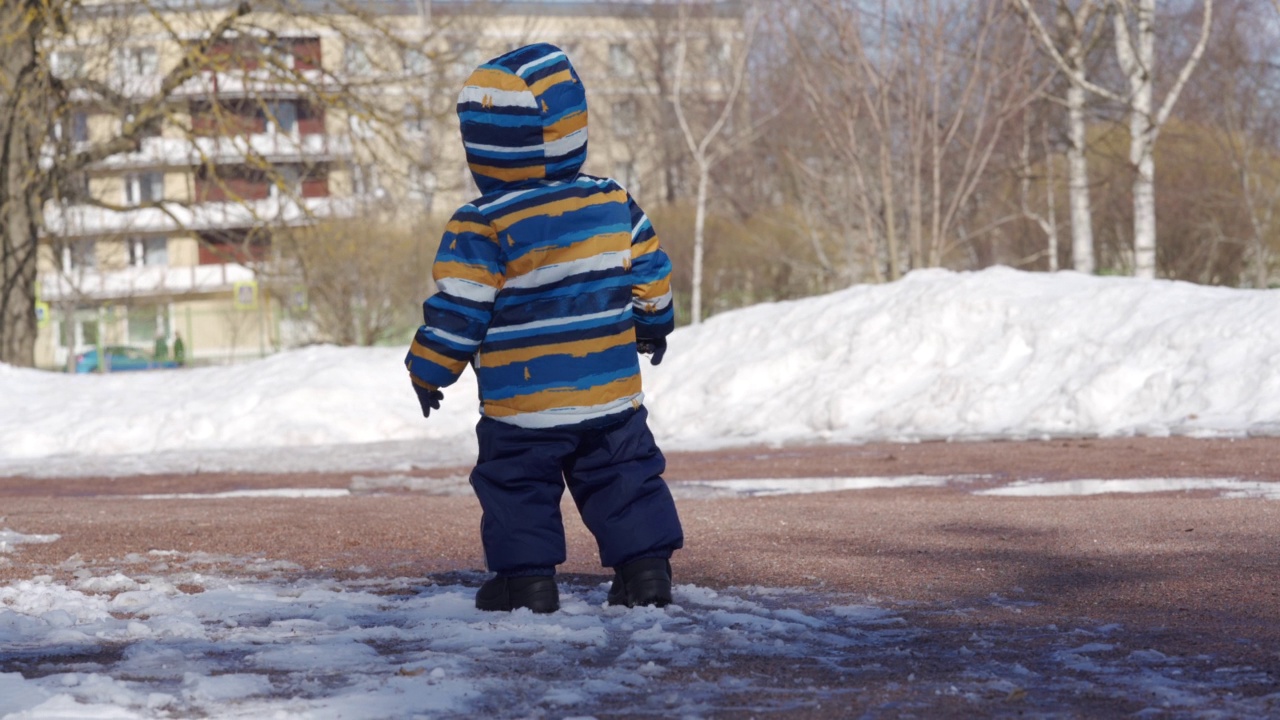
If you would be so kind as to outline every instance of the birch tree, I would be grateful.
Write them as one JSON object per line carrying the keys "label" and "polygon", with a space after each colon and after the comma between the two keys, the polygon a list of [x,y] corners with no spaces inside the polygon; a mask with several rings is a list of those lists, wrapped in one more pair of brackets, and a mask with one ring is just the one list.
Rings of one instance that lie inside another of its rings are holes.
{"label": "birch tree", "polygon": [[1067,172],[1073,269],[1091,275],[1096,269],[1094,247],[1092,209],[1089,193],[1090,185],[1087,158],[1087,123],[1086,108],[1088,81],[1087,62],[1089,51],[1096,40],[1100,23],[1095,21],[1105,14],[1105,0],[1084,0],[1073,10],[1067,0],[1054,0],[1054,32],[1050,31],[1028,0],[1015,0],[1037,41],[1064,71],[1068,79],[1068,85],[1063,103],[1067,114]]}
{"label": "birch tree", "polygon": [[1155,24],[1155,0],[1113,0],[1116,6],[1113,14],[1116,56],[1128,83],[1128,108],[1130,139],[1129,160],[1134,172],[1133,195],[1134,276],[1141,278],[1154,278],[1156,273],[1157,236],[1156,232],[1154,151],[1159,132],[1169,117],[1180,93],[1203,55],[1211,31],[1213,0],[1204,0],[1200,36],[1161,104],[1155,105],[1154,90],[1156,50]]}
{"label": "birch tree", "polygon": [[1133,217],[1133,275],[1143,278],[1155,278],[1157,249],[1154,150],[1160,131],[1167,121],[1179,96],[1203,55],[1211,31],[1214,0],[1202,0],[1202,17],[1198,39],[1179,70],[1161,102],[1155,101],[1156,55],[1156,0],[1108,0],[1107,9],[1113,24],[1112,41],[1116,59],[1127,86],[1124,90],[1111,89],[1089,80],[1075,62],[1059,51],[1046,29],[1025,0],[1018,0],[1042,45],[1075,86],[1117,103],[1126,110],[1130,135],[1129,160],[1132,173]]}

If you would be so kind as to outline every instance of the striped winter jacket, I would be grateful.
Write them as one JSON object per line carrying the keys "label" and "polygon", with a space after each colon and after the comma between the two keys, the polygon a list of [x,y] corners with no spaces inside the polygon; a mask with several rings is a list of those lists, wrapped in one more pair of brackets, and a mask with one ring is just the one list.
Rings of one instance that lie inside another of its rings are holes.
{"label": "striped winter jacket", "polygon": [[664,338],[674,327],[669,280],[670,264],[645,213],[616,181],[580,174],[587,150],[587,109],[583,85],[565,54],[553,45],[537,44],[513,51],[481,65],[467,81],[456,104],[468,163],[482,196],[457,210],[446,228],[432,271],[438,291],[424,303],[424,323],[416,333],[406,361],[413,383],[435,390],[453,383],[470,362],[477,374],[482,414],[493,419],[528,428],[588,425],[638,406],[643,402],[635,338]]}

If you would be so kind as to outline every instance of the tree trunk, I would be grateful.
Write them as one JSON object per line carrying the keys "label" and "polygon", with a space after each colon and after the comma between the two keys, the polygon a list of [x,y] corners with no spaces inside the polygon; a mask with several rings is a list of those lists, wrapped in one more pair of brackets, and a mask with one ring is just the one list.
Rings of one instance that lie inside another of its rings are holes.
{"label": "tree trunk", "polygon": [[706,208],[708,197],[710,168],[703,163],[699,163],[698,173],[699,173],[695,214],[692,292],[691,324],[700,324],[702,317],[702,291],[705,245],[705,224]]}
{"label": "tree trunk", "polygon": [[880,157],[879,168],[884,211],[884,228],[889,271],[889,280],[896,281],[902,277],[900,240],[898,233],[896,196],[892,173],[892,155],[889,138],[882,136],[880,144]]}
{"label": "tree trunk", "polygon": [[[1117,60],[1129,83],[1130,160],[1135,174],[1133,183],[1134,275],[1141,278],[1154,278],[1156,274],[1156,231],[1154,169],[1154,148],[1161,128],[1167,120],[1182,89],[1203,55],[1211,29],[1213,0],[1203,0],[1203,13],[1200,37],[1157,111],[1153,98],[1153,86],[1155,74],[1155,0],[1127,0],[1113,15],[1115,26],[1115,44]],[[1134,28],[1132,35],[1128,26],[1128,14],[1132,9]]]}
{"label": "tree trunk", "polygon": [[48,129],[48,78],[43,72],[37,57],[36,40],[42,32],[45,16],[35,2],[6,3],[0,13],[0,37],[8,38],[0,55],[0,194],[0,300],[0,362],[27,367],[34,366],[37,329],[35,310],[38,247],[43,207],[42,176],[39,169],[40,152]]}
{"label": "tree trunk", "polygon": [[[1151,279],[1156,277],[1156,226],[1154,174],[1155,168],[1152,145],[1144,134],[1142,141],[1135,141],[1131,151],[1131,160],[1134,164],[1135,174],[1133,185],[1134,239],[1134,277]],[[1135,121],[1145,124],[1146,116],[1137,117],[1135,112]]]}
{"label": "tree trunk", "polygon": [[1068,116],[1070,141],[1067,151],[1069,196],[1071,222],[1073,267],[1078,272],[1092,274],[1096,270],[1092,227],[1092,219],[1088,171],[1086,155],[1087,129],[1084,107],[1086,94],[1084,89],[1075,83],[1070,83],[1067,93]]}
{"label": "tree trunk", "polygon": [[[1135,174],[1133,179],[1134,277],[1154,279],[1156,268],[1156,232],[1153,146],[1157,128],[1153,122],[1154,32],[1154,0],[1139,0],[1136,10],[1136,34],[1133,51],[1137,55],[1129,62],[1121,62],[1129,77],[1132,94],[1129,116],[1130,134],[1130,160]],[[1116,39],[1119,46],[1130,41],[1127,35]]]}

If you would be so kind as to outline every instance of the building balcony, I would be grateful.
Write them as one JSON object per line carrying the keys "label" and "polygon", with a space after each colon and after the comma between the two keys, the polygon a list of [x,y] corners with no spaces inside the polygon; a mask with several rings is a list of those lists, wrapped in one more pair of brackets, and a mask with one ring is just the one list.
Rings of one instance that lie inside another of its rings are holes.
{"label": "building balcony", "polygon": [[183,267],[131,267],[108,271],[89,270],[40,273],[41,299],[47,302],[120,301],[132,299],[173,297],[231,291],[235,283],[255,280],[255,271],[242,265],[229,263],[198,265]]}
{"label": "building balcony", "polygon": [[249,135],[227,137],[177,138],[154,137],[144,139],[138,152],[113,156],[95,165],[95,169],[128,170],[158,167],[194,167],[208,164],[221,165],[241,163],[250,157],[259,158],[271,163],[292,163],[333,161],[351,156],[351,144],[347,135],[295,134],[269,132]]}
{"label": "building balcony", "polygon": [[204,70],[178,87],[173,94],[178,98],[231,98],[278,99],[306,97],[333,87],[334,83],[320,69],[296,69],[296,76],[286,78],[267,70],[251,70],[223,71]]}
{"label": "building balcony", "polygon": [[242,202],[212,202],[197,204],[166,203],[165,207],[141,207],[120,211],[89,205],[62,206],[52,203],[45,207],[45,231],[48,236],[67,238],[159,234],[179,232],[202,232],[261,226],[290,226],[303,225],[321,219],[353,217],[357,208],[357,200],[347,197],[320,197],[296,199],[284,197],[270,197],[265,199]]}

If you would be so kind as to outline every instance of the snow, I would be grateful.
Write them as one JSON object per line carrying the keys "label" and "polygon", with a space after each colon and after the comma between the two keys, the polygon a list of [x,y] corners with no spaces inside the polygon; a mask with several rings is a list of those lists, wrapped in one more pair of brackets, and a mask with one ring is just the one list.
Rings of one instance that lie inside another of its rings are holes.
{"label": "snow", "polygon": [[[662,366],[642,364],[652,428],[664,448],[689,449],[757,443],[1153,435],[1238,436],[1280,434],[1280,291],[1237,290],[1158,280],[1029,273],[994,267],[980,272],[916,271],[897,283],[855,287],[815,298],[747,307],[674,332]],[[250,470],[260,472],[395,469],[467,464],[475,458],[476,387],[471,372],[445,391],[444,404],[423,420],[402,368],[404,348],[343,348],[320,346],[285,352],[243,365],[101,376],[78,376],[0,366],[0,475],[58,476]]]}
{"label": "snow", "polygon": [[1256,498],[1280,500],[1280,482],[1251,481],[1238,478],[1135,478],[1131,479],[1075,479],[1067,481],[1017,481],[1004,486],[976,491],[978,495],[1030,497],[1081,496],[1109,493],[1145,493],[1168,492],[1211,491],[1228,498]]}
{"label": "snow", "polygon": [[[1070,715],[1076,697],[1115,703],[1141,717],[1268,717],[1280,710],[1280,695],[1241,692],[1271,682],[1265,671],[1134,643],[1116,624],[1038,627],[1017,616],[1030,602],[1013,598],[960,599],[950,610],[765,587],[713,589],[680,583],[671,608],[606,607],[607,583],[584,576],[561,577],[562,611],[550,616],[480,613],[472,605],[482,574],[463,572],[423,578],[331,578],[270,557],[236,558],[158,549],[97,568],[72,555],[51,575],[12,580],[0,589],[0,718],[393,718],[459,716],[584,717],[610,716],[802,715],[833,705],[871,716],[927,715],[939,697],[1009,714]],[[998,268],[973,273],[916,271],[902,281],[725,313],[675,333],[662,366],[643,365],[653,429],[668,450],[795,442],[1163,435],[1237,437],[1280,434],[1280,294],[1068,273],[1030,274]],[[468,492],[466,477],[422,478],[414,469],[468,465],[474,458],[475,382],[468,372],[429,419],[422,419],[402,368],[403,348],[309,347],[243,365],[82,377],[0,366],[0,476],[60,477],[221,471],[354,473],[349,488],[294,488],[146,496],[153,499],[348,497],[392,488],[444,494]],[[1275,485],[1235,478],[1150,478],[1004,483],[977,475],[705,480],[679,484],[683,497],[745,497],[797,492],[973,485],[972,492],[1014,496],[1211,490],[1231,497],[1277,500]],[[15,532],[0,519],[0,567],[35,543],[59,543],[59,536]],[[1010,623],[966,624],[978,612],[1009,614]]]}
{"label": "snow", "polygon": [[[869,714],[898,714],[904,700],[877,700],[862,691],[872,682],[906,698],[905,707],[947,694],[976,704],[1033,696],[1041,709],[1079,694],[1133,704],[1163,718],[1171,711],[1202,711],[1186,717],[1265,717],[1280,697],[1246,697],[1233,690],[1268,679],[1256,668],[1218,665],[1205,656],[1183,657],[1125,644],[1113,627],[984,629],[983,634],[924,627],[908,609],[887,605],[814,605],[786,590],[738,587],[721,592],[678,584],[674,605],[664,609],[606,607],[607,584],[562,579],[562,611],[553,615],[482,613],[471,604],[478,573],[438,585],[383,578],[340,581],[280,573],[252,579],[202,574],[182,568],[205,559],[166,551],[150,557],[174,564],[170,574],[97,575],[89,568],[74,569],[79,580],[67,586],[44,575],[0,588],[0,642],[7,665],[25,672],[0,672],[0,719],[224,717],[229,718],[598,717],[616,714],[701,717],[734,707],[746,714],[799,713],[825,705],[859,706]],[[817,675],[821,682],[770,686],[750,660]],[[1017,663],[1006,658],[1012,642],[1020,645]],[[918,677],[916,667],[935,669]]]}

